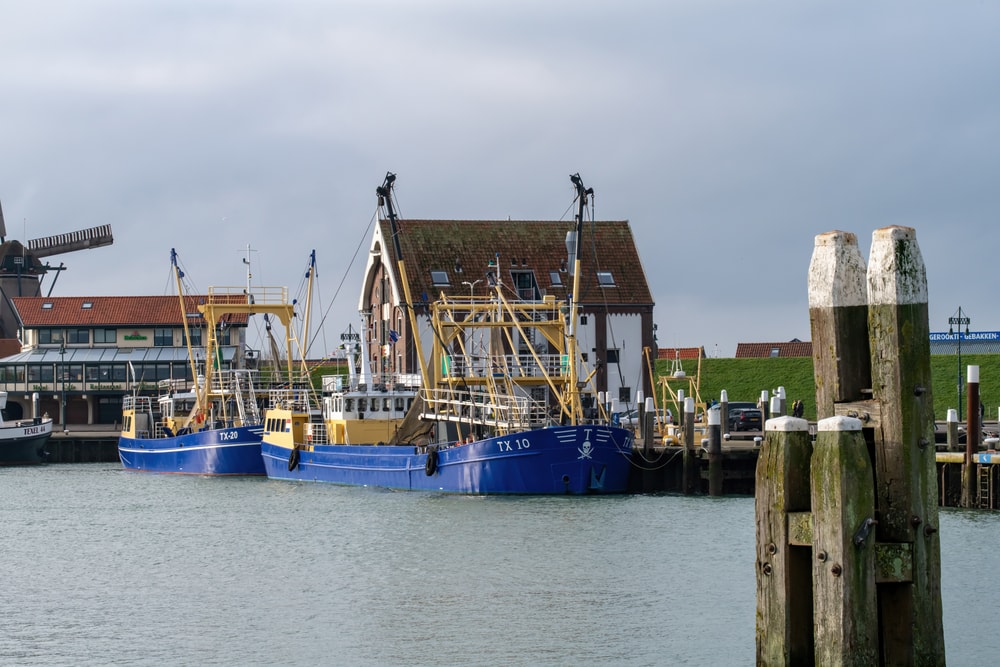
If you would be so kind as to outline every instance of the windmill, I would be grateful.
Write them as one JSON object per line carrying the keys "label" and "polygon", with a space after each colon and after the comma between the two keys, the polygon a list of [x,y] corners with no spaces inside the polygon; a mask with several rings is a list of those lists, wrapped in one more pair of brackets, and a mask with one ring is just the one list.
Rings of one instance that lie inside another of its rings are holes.
{"label": "windmill", "polygon": [[61,261],[57,268],[40,259],[75,251],[113,244],[111,225],[103,225],[68,233],[33,239],[25,243],[15,240],[8,240],[2,208],[0,204],[0,292],[3,301],[0,305],[0,338],[17,338],[18,327],[10,299],[19,296],[41,296],[41,282],[46,272],[55,271],[55,276],[49,286],[48,295],[51,292],[59,273],[67,268]]}

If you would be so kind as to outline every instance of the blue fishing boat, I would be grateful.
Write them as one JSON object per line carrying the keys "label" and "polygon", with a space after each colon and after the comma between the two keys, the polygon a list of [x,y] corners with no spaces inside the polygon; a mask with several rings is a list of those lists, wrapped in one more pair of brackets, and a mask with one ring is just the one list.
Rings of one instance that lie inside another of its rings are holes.
{"label": "blue fishing boat", "polygon": [[[560,300],[550,295],[538,300],[510,299],[495,266],[482,268],[491,277],[489,291],[481,295],[444,295],[427,305],[433,339],[428,359],[424,358],[414,308],[408,308],[421,372],[418,377],[370,374],[364,367],[342,387],[332,377],[324,380],[323,392],[291,391],[266,412],[261,450],[268,478],[466,494],[602,494],[626,492],[634,434],[614,424],[602,405],[583,407],[583,390],[590,387],[594,372],[587,374],[575,340],[576,316],[566,316],[577,307],[577,284],[571,296]],[[406,301],[412,303],[398,239],[392,192],[393,174],[389,174],[377,192],[391,225]],[[574,176],[580,203],[579,234],[589,190]]]}
{"label": "blue fishing boat", "polygon": [[202,475],[265,475],[261,447],[263,412],[270,384],[280,382],[283,387],[291,386],[276,369],[271,371],[271,380],[262,384],[258,370],[221,368],[219,352],[220,320],[234,315],[245,316],[259,313],[279,319],[286,329],[286,357],[289,365],[285,378],[292,376],[293,306],[289,301],[286,288],[268,287],[212,287],[204,300],[196,306],[207,335],[202,364],[196,362],[188,322],[191,304],[186,304],[181,287],[182,272],[178,266],[176,252],[171,250],[171,261],[177,284],[193,380],[175,379],[159,381],[160,395],[156,398],[136,393],[123,398],[122,429],[118,443],[119,456],[125,470],[148,472]]}
{"label": "blue fishing boat", "polygon": [[242,401],[243,413],[236,409],[235,401],[255,395],[249,371],[216,373],[227,389],[204,394],[206,408],[190,416],[200,393],[193,391],[173,392],[169,390],[157,399],[146,396],[126,396],[123,401],[123,426],[118,445],[119,456],[125,470],[149,472],[206,475],[265,475],[260,447],[263,430],[258,409],[248,401]]}

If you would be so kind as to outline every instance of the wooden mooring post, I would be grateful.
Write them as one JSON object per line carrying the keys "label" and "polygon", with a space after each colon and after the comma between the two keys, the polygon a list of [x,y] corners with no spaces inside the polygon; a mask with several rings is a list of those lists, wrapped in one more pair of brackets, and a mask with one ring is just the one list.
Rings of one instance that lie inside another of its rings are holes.
{"label": "wooden mooring post", "polygon": [[940,537],[938,529],[933,407],[931,393],[926,273],[913,228],[889,227],[874,231],[867,270],[853,234],[835,231],[817,236],[809,274],[809,297],[819,424],[814,445],[798,419],[786,417],[768,421],[756,475],[757,550],[757,664],[945,665],[940,589]]}

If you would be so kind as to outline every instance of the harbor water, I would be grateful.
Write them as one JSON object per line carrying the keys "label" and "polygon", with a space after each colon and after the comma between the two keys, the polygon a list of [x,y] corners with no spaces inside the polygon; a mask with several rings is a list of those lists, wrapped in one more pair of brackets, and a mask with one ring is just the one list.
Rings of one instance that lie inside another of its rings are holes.
{"label": "harbor water", "polygon": [[[673,496],[479,498],[278,482],[257,478],[204,478],[127,473],[112,464],[68,464],[0,469],[0,665],[752,665],[755,657],[754,501],[751,497],[712,498]],[[992,664],[1000,648],[995,626],[997,587],[992,577],[1000,514],[943,509],[941,521],[945,638],[950,665]]]}

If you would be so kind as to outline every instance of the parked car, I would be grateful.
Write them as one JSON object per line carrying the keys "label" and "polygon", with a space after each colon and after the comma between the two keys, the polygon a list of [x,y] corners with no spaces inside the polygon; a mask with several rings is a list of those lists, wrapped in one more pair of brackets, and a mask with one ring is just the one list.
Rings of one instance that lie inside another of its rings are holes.
{"label": "parked car", "polygon": [[[639,410],[636,408],[621,415],[619,423],[623,426],[628,427],[639,427]],[[668,408],[662,408],[657,410],[657,414],[655,418],[654,425],[658,427],[661,425],[672,424],[673,420],[672,411]]]}
{"label": "parked car", "polygon": [[730,432],[749,431],[758,431],[762,430],[763,419],[761,410],[756,408],[738,408],[729,412],[729,422]]}

